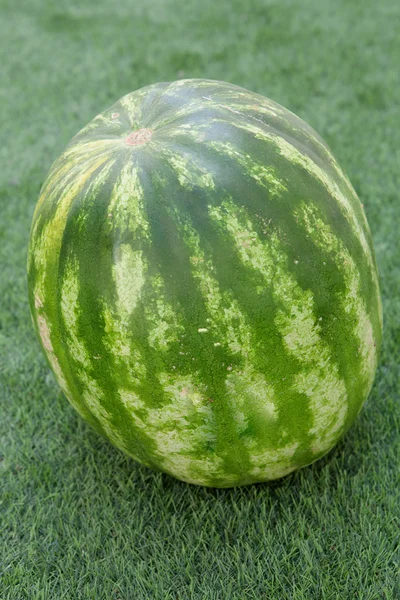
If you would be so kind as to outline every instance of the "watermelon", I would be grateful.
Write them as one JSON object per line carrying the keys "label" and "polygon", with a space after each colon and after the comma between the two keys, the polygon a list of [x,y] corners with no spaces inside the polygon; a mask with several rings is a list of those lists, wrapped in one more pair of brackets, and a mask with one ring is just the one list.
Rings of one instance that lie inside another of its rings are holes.
{"label": "watermelon", "polygon": [[377,269],[368,222],[354,189],[324,141],[305,122],[275,102],[229,83],[198,78],[150,85],[125,96],[95,118],[75,136],[51,168],[44,183],[33,218],[28,255],[29,302],[34,325],[46,357],[65,396],[91,426],[137,462],[187,482],[212,487],[229,487],[277,479],[316,461],[331,450],[354,422],[371,389],[382,339],[382,314]]}

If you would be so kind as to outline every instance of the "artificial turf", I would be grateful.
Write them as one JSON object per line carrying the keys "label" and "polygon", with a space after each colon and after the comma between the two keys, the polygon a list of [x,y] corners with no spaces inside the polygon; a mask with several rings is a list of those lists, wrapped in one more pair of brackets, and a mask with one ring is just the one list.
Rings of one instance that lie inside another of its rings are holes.
{"label": "artificial turf", "polygon": [[[2,0],[0,6],[0,165],[0,399],[1,403],[0,446],[1,495],[0,600],[121,600],[252,599],[275,600],[350,599],[371,600],[400,598],[400,149],[400,45],[398,0],[298,0],[131,0],[74,0],[67,2]],[[30,222],[41,184],[50,165],[74,133],[122,95],[147,84],[183,77],[204,77],[229,81],[270,97],[303,117],[326,139],[360,195],[371,227],[379,266],[384,309],[384,346],[373,390],[354,427],[331,453],[315,464],[274,483],[217,491],[191,486],[137,465],[91,431],[65,400],[47,366],[35,338],[28,310],[25,269]]]}

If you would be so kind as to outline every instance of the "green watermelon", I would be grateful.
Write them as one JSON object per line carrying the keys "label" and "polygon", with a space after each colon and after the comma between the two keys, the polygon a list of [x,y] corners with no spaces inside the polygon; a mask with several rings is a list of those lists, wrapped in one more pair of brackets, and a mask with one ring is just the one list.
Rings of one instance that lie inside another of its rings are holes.
{"label": "green watermelon", "polygon": [[323,140],[302,120],[273,101],[234,85],[212,80],[190,79],[150,85],[127,95],[84,127],[55,161],[42,188],[33,219],[28,256],[29,301],[35,328],[55,377],[69,401],[90,425],[138,462],[191,483],[215,487],[228,487],[276,479],[318,460],[333,447],[354,422],[372,387],[382,335],[382,313],[377,271],[370,231],[358,196]]}

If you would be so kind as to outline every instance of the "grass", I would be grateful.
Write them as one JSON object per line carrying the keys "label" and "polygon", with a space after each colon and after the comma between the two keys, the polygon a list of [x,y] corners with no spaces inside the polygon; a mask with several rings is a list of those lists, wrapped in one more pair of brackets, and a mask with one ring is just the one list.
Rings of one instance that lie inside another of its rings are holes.
{"label": "grass", "polygon": [[[134,0],[26,1],[1,0],[0,115],[2,133],[0,183],[0,396],[2,412],[0,427],[1,493],[0,600],[154,599],[167,600],[257,600],[400,599],[400,250],[399,246],[400,214],[400,107],[400,40],[397,23],[400,17],[399,0],[337,0],[247,0]],[[373,391],[354,427],[330,454],[315,464],[274,483],[227,490],[196,488],[140,467],[95,435],[79,418],[60,393],[35,340],[27,305],[25,262],[30,223],[39,188],[49,166],[72,135],[90,119],[122,95],[146,84],[181,77],[204,77],[227,80],[269,96],[303,117],[327,140],[361,197],[372,229],[381,277],[385,324],[384,348]]]}

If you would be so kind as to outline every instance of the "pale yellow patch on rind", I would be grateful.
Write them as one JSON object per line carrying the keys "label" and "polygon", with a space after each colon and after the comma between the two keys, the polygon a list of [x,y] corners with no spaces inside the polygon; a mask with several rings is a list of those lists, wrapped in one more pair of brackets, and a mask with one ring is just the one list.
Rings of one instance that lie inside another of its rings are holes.
{"label": "pale yellow patch on rind", "polygon": [[[63,391],[80,414],[84,417],[84,414],[79,404],[73,401],[73,397],[65,376],[61,368],[58,358],[55,353],[51,339],[51,330],[49,321],[42,309],[42,305],[37,306],[37,312],[32,318],[36,322],[44,350],[55,375],[57,381]],[[41,304],[41,301],[38,296],[36,297]]]}

